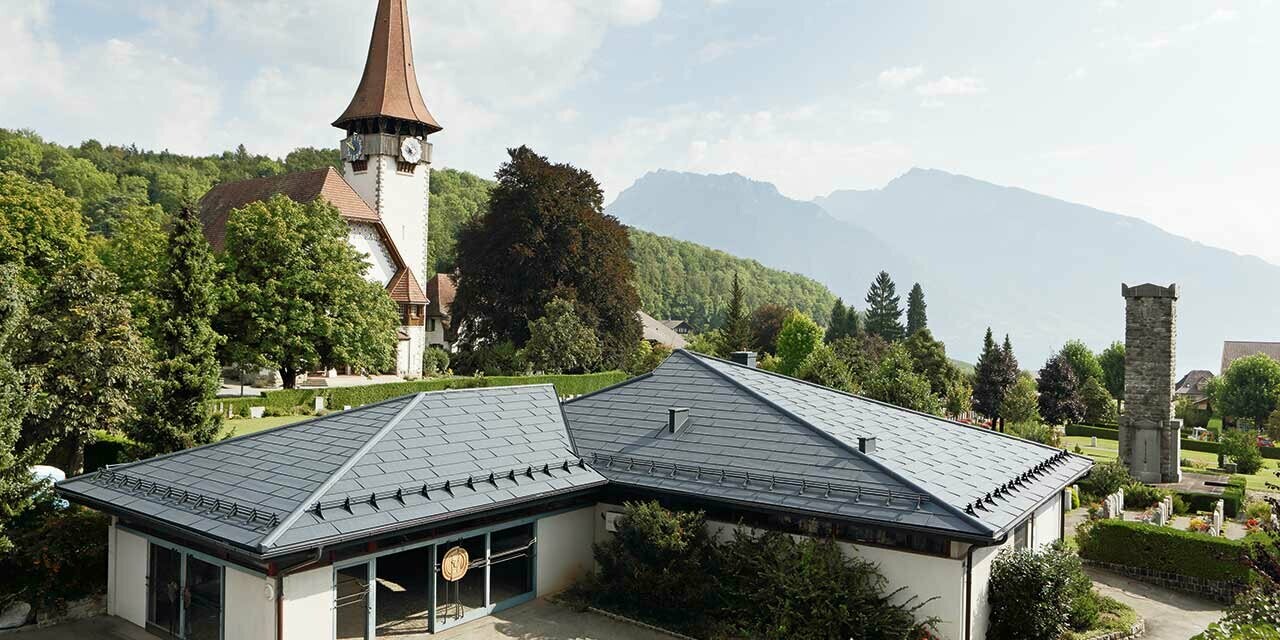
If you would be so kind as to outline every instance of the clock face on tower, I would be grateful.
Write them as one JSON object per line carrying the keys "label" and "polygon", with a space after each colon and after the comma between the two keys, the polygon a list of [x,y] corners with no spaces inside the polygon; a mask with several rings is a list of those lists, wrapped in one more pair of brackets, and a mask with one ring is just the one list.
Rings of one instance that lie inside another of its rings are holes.
{"label": "clock face on tower", "polygon": [[342,147],[343,158],[348,161],[354,161],[363,159],[364,155],[363,150],[363,141],[362,134],[353,134],[344,141]]}
{"label": "clock face on tower", "polygon": [[417,164],[422,158],[422,143],[417,139],[412,137],[408,137],[403,140],[400,149],[402,161]]}

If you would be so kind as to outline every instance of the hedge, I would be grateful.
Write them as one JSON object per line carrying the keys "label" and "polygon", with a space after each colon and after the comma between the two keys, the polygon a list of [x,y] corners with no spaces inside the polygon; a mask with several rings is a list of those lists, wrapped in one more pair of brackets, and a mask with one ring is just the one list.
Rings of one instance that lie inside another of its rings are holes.
{"label": "hedge", "polygon": [[629,376],[622,370],[590,374],[568,375],[456,377],[345,387],[296,389],[267,391],[261,397],[220,398],[211,403],[238,410],[242,407],[261,406],[286,412],[300,406],[310,408],[317,396],[324,396],[329,409],[347,406],[359,406],[417,392],[453,389],[543,384],[554,383],[558,396],[568,396],[589,393],[626,380]]}
{"label": "hedge", "polygon": [[1249,584],[1253,578],[1252,572],[1244,562],[1249,553],[1250,543],[1246,540],[1234,540],[1145,523],[1110,519],[1093,521],[1077,538],[1080,556],[1089,560],[1177,574],[1194,578]]}
{"label": "hedge", "polygon": [[[1067,436],[1097,436],[1098,438],[1118,441],[1118,429],[1078,424],[1067,425],[1065,430]],[[1181,441],[1181,448],[1185,450],[1204,452],[1216,454],[1220,452],[1220,443],[1184,438]],[[1280,460],[1280,447],[1259,447],[1263,458]]]}
{"label": "hedge", "polygon": [[110,464],[118,464],[137,460],[142,454],[141,447],[123,435],[95,429],[91,431],[92,441],[85,446],[84,459],[84,469],[85,473],[96,471]]}

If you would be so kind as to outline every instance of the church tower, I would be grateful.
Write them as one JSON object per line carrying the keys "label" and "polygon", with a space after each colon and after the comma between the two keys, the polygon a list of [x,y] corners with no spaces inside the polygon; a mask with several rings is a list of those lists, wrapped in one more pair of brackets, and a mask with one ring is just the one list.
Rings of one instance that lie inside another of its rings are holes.
{"label": "church tower", "polygon": [[344,177],[367,204],[377,212],[400,255],[420,284],[426,282],[429,174],[432,148],[427,136],[443,130],[426,107],[416,78],[406,0],[379,0],[366,64],[358,87],[348,107],[332,125],[347,132],[340,144],[344,165]]}

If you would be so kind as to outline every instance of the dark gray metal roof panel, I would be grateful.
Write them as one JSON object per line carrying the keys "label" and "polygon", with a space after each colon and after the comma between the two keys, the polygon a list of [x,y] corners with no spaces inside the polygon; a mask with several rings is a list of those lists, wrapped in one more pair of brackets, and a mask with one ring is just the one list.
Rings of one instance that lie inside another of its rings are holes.
{"label": "dark gray metal roof panel", "polygon": [[543,385],[421,393],[127,465],[71,479],[58,486],[68,498],[83,497],[232,543],[265,555],[424,519],[442,519],[460,511],[603,484],[606,480],[579,459],[572,448],[553,386]]}

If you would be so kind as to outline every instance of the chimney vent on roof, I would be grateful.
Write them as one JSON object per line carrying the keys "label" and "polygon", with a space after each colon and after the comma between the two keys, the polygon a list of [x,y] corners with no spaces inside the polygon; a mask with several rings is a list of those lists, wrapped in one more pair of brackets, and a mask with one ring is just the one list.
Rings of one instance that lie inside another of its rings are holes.
{"label": "chimney vent on roof", "polygon": [[858,437],[858,445],[859,451],[865,454],[871,454],[876,452],[876,437]]}
{"label": "chimney vent on roof", "polygon": [[689,408],[669,408],[668,427],[668,431],[673,434],[677,433],[685,428],[689,421]]}
{"label": "chimney vent on roof", "polygon": [[732,362],[749,367],[754,368],[757,366],[757,354],[753,351],[736,351],[731,354],[730,358]]}

